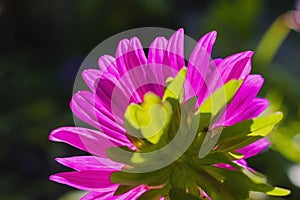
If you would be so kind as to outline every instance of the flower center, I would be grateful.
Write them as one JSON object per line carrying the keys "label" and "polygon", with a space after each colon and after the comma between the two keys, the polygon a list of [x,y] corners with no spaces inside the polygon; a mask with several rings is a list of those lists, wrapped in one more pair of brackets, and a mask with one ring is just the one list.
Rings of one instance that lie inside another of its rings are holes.
{"label": "flower center", "polygon": [[[140,131],[142,137],[148,141],[153,144],[157,144],[160,140],[163,134],[166,130],[170,121],[172,114],[172,108],[169,102],[166,101],[164,102],[161,101],[160,97],[152,93],[146,93],[144,96],[144,101],[140,104],[133,104],[129,105],[125,113],[125,117],[133,128]],[[133,135],[131,135],[135,137],[139,137],[141,135]],[[132,133],[127,132],[128,135]]]}

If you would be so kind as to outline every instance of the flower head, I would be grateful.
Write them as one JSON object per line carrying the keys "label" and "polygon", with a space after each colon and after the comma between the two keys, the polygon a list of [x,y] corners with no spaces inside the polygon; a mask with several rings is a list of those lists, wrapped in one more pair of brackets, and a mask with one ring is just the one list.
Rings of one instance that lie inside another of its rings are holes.
{"label": "flower head", "polygon": [[189,199],[243,199],[248,197],[250,191],[257,191],[277,195],[287,194],[285,190],[272,187],[252,169],[248,167],[245,159],[257,154],[268,146],[269,142],[264,138],[282,117],[280,113],[258,118],[268,105],[268,100],[256,97],[263,83],[263,78],[259,75],[250,75],[252,51],[248,51],[232,55],[223,59],[211,59],[211,51],[216,38],[216,31],[208,33],[198,41],[187,63],[184,57],[184,38],[183,29],[179,29],[168,39],[159,36],[151,43],[147,56],[138,38],[125,39],[119,42],[115,57],[107,55],[101,56],[98,61],[99,69],[86,69],[82,75],[90,91],[79,91],[72,98],[71,109],[78,118],[94,128],[62,127],[51,132],[49,140],[67,143],[93,155],[55,159],[60,163],[75,170],[56,174],[49,179],[89,192],[83,199]]}

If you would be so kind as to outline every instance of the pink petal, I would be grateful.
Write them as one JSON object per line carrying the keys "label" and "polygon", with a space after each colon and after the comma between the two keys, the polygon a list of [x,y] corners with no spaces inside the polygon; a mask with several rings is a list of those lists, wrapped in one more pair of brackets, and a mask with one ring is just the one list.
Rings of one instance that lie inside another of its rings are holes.
{"label": "pink petal", "polygon": [[236,151],[244,155],[244,159],[255,156],[256,155],[266,148],[270,145],[270,142],[264,138],[261,139],[249,145],[238,150]]}
{"label": "pink petal", "polygon": [[228,164],[222,163],[218,163],[220,164],[214,164],[215,167],[217,167],[230,170],[236,170],[234,167]]}
{"label": "pink petal", "polygon": [[186,81],[185,86],[185,99],[192,97],[195,92],[198,97],[198,103],[199,105],[202,101],[207,87],[207,76],[206,78],[208,68],[209,66],[212,48],[214,43],[216,39],[217,32],[213,31],[209,33],[208,33],[201,38],[196,45],[190,57],[188,64],[188,68]]}
{"label": "pink petal", "polygon": [[249,75],[245,80],[233,98],[231,102],[226,109],[226,112],[224,113],[225,117],[225,121],[223,123],[224,117],[220,117],[221,121],[217,122],[216,124],[222,125],[229,126],[239,121],[243,120],[242,115],[243,111],[245,111],[245,109],[249,108],[250,105],[252,105],[252,102],[258,93],[263,83],[264,79],[259,75]]}
{"label": "pink petal", "polygon": [[118,196],[114,196],[110,199],[113,200],[137,200],[143,193],[147,191],[146,187],[143,185],[133,189],[126,193]]}
{"label": "pink petal", "polygon": [[[221,75],[219,68],[220,63],[222,63],[223,59],[217,58],[219,59],[215,59],[209,62],[209,65],[207,71],[205,82],[203,85],[202,90],[202,97],[203,101],[212,94],[221,86],[225,84],[224,83],[222,80]],[[198,101],[196,105],[197,109],[199,107],[200,103],[203,103],[199,101]]]}
{"label": "pink petal", "polygon": [[222,60],[221,59],[217,59],[210,63],[209,68],[210,69],[207,76],[207,83],[208,89],[204,90],[203,99],[205,99],[209,96],[215,91],[229,81],[234,79],[238,80],[243,79],[247,76],[249,75],[251,68],[251,58],[254,52],[248,51],[240,53],[238,53],[230,56]]}
{"label": "pink petal", "polygon": [[117,70],[115,58],[109,55],[105,55],[101,56],[98,60],[98,65],[99,67],[101,72],[104,73],[109,73],[113,75],[117,78],[119,78],[118,70]]}
{"label": "pink petal", "polygon": [[149,48],[148,57],[148,65],[149,67],[152,71],[153,76],[151,77],[155,78],[156,82],[157,83],[162,84],[164,85],[167,78],[173,75],[173,73],[165,73],[169,71],[165,68],[167,68],[171,67],[167,65],[167,66],[163,64],[165,54],[167,54],[167,50],[168,40],[167,40],[163,37],[157,37],[151,44]]}
{"label": "pink petal", "polygon": [[135,67],[142,66],[143,68],[146,63],[147,65],[147,59],[145,55],[144,50],[142,45],[137,37],[132,37],[129,44],[129,51],[127,55],[128,64],[127,69],[129,70]]}
{"label": "pink petal", "polygon": [[248,168],[247,165],[247,161],[245,159],[247,158],[242,158],[244,159],[241,159],[233,161],[234,162],[237,164],[239,164],[241,166]]}
{"label": "pink petal", "polygon": [[147,191],[146,187],[142,185],[141,185],[121,195],[115,196],[113,195],[115,191],[107,192],[104,193],[100,192],[91,192],[80,199],[82,200],[103,200],[101,199],[110,200],[137,200],[143,193]]}
{"label": "pink petal", "polygon": [[[126,57],[128,65],[127,68],[128,72],[127,73],[130,77],[130,82],[132,82],[133,86],[131,90],[130,90],[132,98],[139,99],[134,103],[140,103],[142,100],[144,94],[148,92],[148,87],[146,86],[148,82],[147,77],[149,74],[146,73],[146,69],[148,73],[153,71],[147,70],[147,60],[145,55],[144,50],[138,38],[134,37],[130,40],[129,46],[129,50]],[[128,87],[128,81],[126,81],[126,86],[124,83],[123,85],[124,87]]]}
{"label": "pink petal", "polygon": [[[131,93],[130,89],[125,86],[123,86],[121,82],[113,77],[109,74],[105,74],[98,82],[97,90],[95,95],[97,100],[101,105],[102,106],[104,106],[106,110],[113,115],[114,118],[120,119],[120,123],[123,124],[124,113],[130,102],[129,103]],[[121,80],[128,83],[131,82],[131,78],[127,74],[123,76]],[[136,102],[140,100],[140,97],[139,96],[135,98]]]}
{"label": "pink petal", "polygon": [[117,68],[120,76],[121,78],[127,71],[127,65],[126,61],[127,61],[125,58],[128,51],[130,41],[128,39],[124,39],[120,41],[117,48],[115,57],[116,59]]}
{"label": "pink petal", "polygon": [[[123,40],[120,42],[116,52],[116,61],[120,76],[123,80],[121,81],[121,85],[129,91],[125,94],[132,96],[133,101],[136,103],[141,103],[143,96],[143,94],[147,92],[142,88],[137,92],[134,92],[141,86],[135,82],[143,82],[143,86],[147,80],[146,74],[144,69],[145,69],[147,62],[146,56],[145,56],[143,48],[138,38],[135,37],[130,40]],[[135,70],[136,67],[139,70]]]}
{"label": "pink petal", "polygon": [[114,192],[114,190],[110,191],[102,192],[90,192],[86,195],[81,198],[80,200],[102,200],[106,199],[105,200],[111,197]]}
{"label": "pink petal", "polygon": [[[217,167],[230,170],[235,170],[237,169],[232,166],[228,164],[222,163],[218,163],[220,164],[214,164],[215,167]],[[242,159],[238,159],[240,160],[234,160],[233,162],[243,167],[248,168],[247,165],[247,164],[246,160]]]}
{"label": "pink petal", "polygon": [[260,115],[268,106],[269,105],[268,100],[260,98],[256,98],[238,115],[236,115],[229,120],[229,118],[226,122],[226,124],[230,126],[234,124],[242,121],[251,119],[256,117]]}
{"label": "pink petal", "polygon": [[149,48],[148,57],[148,63],[162,64],[163,62],[164,54],[165,54],[168,42],[169,41],[165,39],[167,38],[162,37],[158,37],[154,39],[154,40],[151,44]]}
{"label": "pink petal", "polygon": [[97,81],[101,76],[101,72],[99,70],[93,69],[87,69],[82,72],[82,77],[87,85],[90,89],[93,93],[94,92],[97,85]]}
{"label": "pink petal", "polygon": [[77,127],[62,127],[52,131],[50,134],[49,139],[50,140],[57,142],[63,142],[73,146],[77,148],[99,156],[102,157],[106,158],[106,149],[111,147],[118,146],[129,146],[130,149],[132,146],[132,144],[128,142],[128,143],[122,141],[117,138],[111,137],[101,132],[85,128]]}
{"label": "pink petal", "polygon": [[142,100],[142,94],[134,92],[139,88],[139,83],[144,86],[146,82],[144,78],[139,78],[133,79],[133,76],[144,76],[144,71],[141,67],[137,67],[124,74],[121,79],[116,79],[116,78],[107,73],[103,75],[101,79],[98,82],[98,86],[96,92],[96,96],[98,97],[99,101],[105,108],[111,112],[123,121],[124,114],[126,109],[131,102],[131,100],[136,103],[140,103]]}
{"label": "pink petal", "polygon": [[115,121],[106,115],[105,113],[101,112],[101,110],[97,109],[93,94],[90,93],[86,91],[80,91],[73,96],[71,103],[71,108],[73,112],[78,118],[87,123],[104,132],[112,137],[118,138],[120,140],[125,142],[128,141],[125,135],[125,130],[122,126],[118,125]]}
{"label": "pink petal", "polygon": [[71,168],[77,171],[85,171],[89,170],[104,171],[112,171],[121,170],[121,168],[125,165],[123,164],[117,163],[111,168],[101,162],[102,161],[100,157],[92,156],[73,156],[75,157],[61,158],[56,158],[55,160],[59,163],[63,165]]}
{"label": "pink petal", "polygon": [[56,182],[74,187],[81,190],[98,191],[111,191],[111,189],[115,184],[111,183],[110,180],[110,176],[112,172],[113,171],[74,171],[72,172],[65,172],[52,175],[51,175],[49,179]]}
{"label": "pink petal", "polygon": [[247,76],[248,76],[251,70],[251,57],[253,56],[253,52],[251,51],[245,51],[247,52],[243,52],[232,55],[224,59],[220,64],[219,69],[222,75],[222,78],[225,84],[227,82],[230,80],[235,79],[240,80],[238,79],[243,79]]}
{"label": "pink petal", "polygon": [[177,30],[170,38],[167,45],[166,49],[166,53],[164,55],[164,65],[165,65],[174,69],[177,71],[178,71],[183,67],[185,66],[184,53],[184,31],[181,27],[181,29]]}
{"label": "pink petal", "polygon": [[138,38],[134,37],[130,39],[130,41],[126,39],[122,40],[119,44],[116,53],[116,59],[119,72],[121,76],[131,69],[135,67],[141,66],[147,64],[147,60],[142,46]]}
{"label": "pink petal", "polygon": [[137,79],[141,79],[145,81],[146,79],[146,75],[144,71],[144,70],[147,66],[146,67],[147,61],[147,59],[145,55],[144,50],[138,38],[134,37],[130,40],[129,47],[127,55],[127,61],[128,65],[127,66],[127,70],[129,71],[134,68],[139,68],[139,70],[132,70],[132,72],[130,74],[133,82]]}

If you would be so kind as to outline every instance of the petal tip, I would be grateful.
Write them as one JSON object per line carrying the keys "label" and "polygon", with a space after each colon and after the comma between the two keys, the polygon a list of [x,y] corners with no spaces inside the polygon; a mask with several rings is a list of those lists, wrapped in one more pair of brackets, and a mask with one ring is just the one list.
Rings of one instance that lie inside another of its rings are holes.
{"label": "petal tip", "polygon": [[52,175],[50,175],[49,178],[49,180],[56,182],[60,182],[62,179],[62,177],[61,177],[56,174]]}
{"label": "petal tip", "polygon": [[50,141],[55,141],[53,142],[57,141],[57,140],[56,136],[55,136],[58,131],[59,128],[52,130],[49,135],[48,138]]}
{"label": "petal tip", "polygon": [[184,29],[183,28],[179,28],[176,32],[178,32],[180,34],[184,34]]}

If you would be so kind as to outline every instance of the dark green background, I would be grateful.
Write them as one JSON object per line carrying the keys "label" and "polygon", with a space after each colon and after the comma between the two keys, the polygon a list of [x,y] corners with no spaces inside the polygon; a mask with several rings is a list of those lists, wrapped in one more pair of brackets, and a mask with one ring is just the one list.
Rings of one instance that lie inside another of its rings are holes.
{"label": "dark green background", "polygon": [[[0,95],[1,99],[0,122],[0,199],[13,200],[27,200],[38,199],[49,200],[56,199],[72,188],[48,181],[49,175],[60,171],[69,170],[54,162],[54,158],[59,157],[84,154],[69,146],[48,141],[49,132],[54,128],[67,125],[73,125],[72,113],[69,108],[69,102],[71,97],[74,78],[79,67],[84,58],[94,47],[107,38],[122,31],[139,27],[152,26],[176,29],[181,27],[185,28],[185,33],[197,40],[205,33],[214,29],[218,31],[218,38],[213,52],[214,57],[223,57],[237,52],[255,48],[263,34],[274,20],[285,11],[294,9],[294,1],[288,0],[216,0],[212,1],[206,0],[145,0],[112,0],[108,1],[96,0],[0,0]],[[300,84],[300,55],[300,33],[292,32],[278,52],[272,65],[264,68],[266,77],[283,72],[288,79],[294,79],[294,86]],[[293,189],[292,196],[285,198],[294,200],[300,197],[299,189],[290,183],[285,172],[291,162],[274,151],[270,150],[250,160],[251,166],[268,175],[271,183]],[[285,88],[285,79],[281,80],[276,77],[274,82],[279,82],[280,87]],[[289,95],[298,102],[298,96],[292,91]],[[267,78],[265,88],[274,87]]]}

